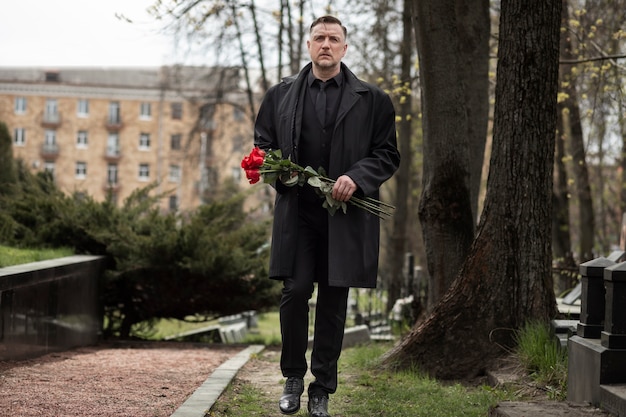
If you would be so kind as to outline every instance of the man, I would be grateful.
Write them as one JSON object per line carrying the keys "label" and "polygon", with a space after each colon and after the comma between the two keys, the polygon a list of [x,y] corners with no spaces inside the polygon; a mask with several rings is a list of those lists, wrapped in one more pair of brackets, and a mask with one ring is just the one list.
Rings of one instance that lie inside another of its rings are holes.
{"label": "man", "polygon": [[[283,281],[280,315],[282,346],[280,366],[286,383],[278,405],[283,414],[295,414],[299,409],[307,366],[306,353],[308,342],[308,302],[314,291],[314,282],[318,282],[318,294],[315,312],[314,339],[311,356],[311,371],[315,379],[308,387],[308,409],[310,417],[328,417],[328,397],[337,389],[337,363],[341,352],[347,309],[349,287],[372,288],[376,286],[379,243],[379,217],[349,204],[345,214],[340,210],[331,216],[322,205],[323,201],[309,185],[288,187],[277,181],[269,276]],[[347,50],[346,29],[336,17],[322,16],[312,23],[307,47],[312,61],[296,76],[289,77],[268,90],[259,111],[255,127],[255,145],[263,149],[281,150],[283,156],[302,166],[322,167],[330,178],[337,179],[331,192],[334,199],[346,202],[354,195],[378,198],[380,185],[392,176],[398,167],[400,159],[396,144],[395,111],[389,97],[379,88],[359,80],[341,61]]]}

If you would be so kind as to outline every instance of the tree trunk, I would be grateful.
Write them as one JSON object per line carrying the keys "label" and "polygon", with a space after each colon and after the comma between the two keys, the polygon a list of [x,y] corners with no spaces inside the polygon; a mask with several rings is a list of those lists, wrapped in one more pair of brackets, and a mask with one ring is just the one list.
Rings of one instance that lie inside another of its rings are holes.
{"label": "tree trunk", "polygon": [[251,0],[249,7],[251,14],[254,26],[256,43],[257,47],[258,59],[261,75],[261,86],[263,91],[267,91],[270,86],[269,82],[267,78],[267,73],[265,68],[263,51],[262,44],[262,38],[256,13],[256,7],[254,1],[255,0]]}
{"label": "tree trunk", "polygon": [[514,331],[530,319],[548,320],[556,315],[556,307],[551,275],[551,220],[552,174],[556,125],[556,104],[561,0],[532,0],[521,2],[504,0],[501,4],[500,37],[499,44],[493,146],[485,205],[474,243],[457,279],[427,320],[412,330],[406,338],[385,356],[384,363],[390,366],[403,367],[414,365],[438,378],[461,378],[482,374],[494,359],[508,352],[514,341]]}
{"label": "tree trunk", "polygon": [[[623,217],[626,212],[626,118],[622,118],[619,122],[619,131],[621,139],[621,157],[619,161],[619,166],[621,169],[620,183],[619,200],[620,215]],[[617,233],[615,237],[619,238],[620,246],[621,250],[626,250],[625,242],[621,242],[621,225],[619,222],[616,227]],[[626,114],[626,106],[622,97],[620,97],[618,103],[619,114]]]}
{"label": "tree trunk", "polygon": [[[578,270],[572,250],[569,203],[570,204],[567,169],[564,162],[566,158],[565,145],[570,133],[569,110],[560,102],[557,106],[557,132],[554,163],[555,164],[554,179],[552,243],[553,243],[553,256],[558,278],[556,284],[557,292],[562,293],[576,285]],[[560,39],[560,50],[561,56],[570,55],[568,37],[566,33]],[[559,80],[567,82],[570,77],[569,66],[561,65],[559,69]],[[561,26],[566,28],[568,23],[567,0],[563,0]]]}
{"label": "tree trunk", "polygon": [[[567,135],[567,131],[560,130],[556,138],[554,165],[555,163],[554,181],[553,206],[552,244],[553,242],[553,257],[558,279],[556,283],[557,292],[562,293],[575,285],[578,274],[578,268],[573,256],[570,232],[570,217],[569,206],[570,202],[569,195],[567,171],[564,164],[565,154],[565,142]],[[558,108],[558,121],[557,125],[560,129],[567,128],[568,124],[568,119],[566,109],[559,105]]]}
{"label": "tree trunk", "polygon": [[468,138],[468,122],[460,58],[455,5],[455,0],[440,0],[414,3],[416,14],[416,28],[422,90],[424,151],[423,158],[423,186],[419,209],[419,216],[422,227],[429,275],[429,307],[439,301],[456,276],[464,260],[473,238],[475,222],[471,210],[469,184],[470,180]]}
{"label": "tree trunk", "polygon": [[[572,165],[574,184],[578,201],[579,215],[578,219],[580,235],[578,261],[581,263],[594,258],[593,252],[595,227],[594,215],[588,169],[586,159],[585,148],[578,101],[576,77],[564,72],[563,87],[564,99],[561,105],[567,109],[569,117],[569,126],[562,130],[571,132],[568,138],[569,148],[572,158]],[[577,58],[577,54],[573,51],[573,47],[570,35],[568,33],[563,36],[561,55],[564,60],[573,60]],[[563,11],[564,19],[568,19],[567,0],[563,0]]]}
{"label": "tree trunk", "polygon": [[11,193],[11,187],[17,180],[16,170],[13,155],[12,146],[13,140],[6,124],[0,121],[0,165],[3,169],[0,169],[0,195]]}
{"label": "tree trunk", "polygon": [[236,4],[232,4],[231,8],[232,8],[233,23],[236,29],[238,45],[243,69],[249,108],[251,116],[256,114],[255,103],[250,75],[250,67],[248,61],[246,50],[244,46],[242,33],[240,29]]}
{"label": "tree trunk", "polygon": [[484,164],[489,112],[489,45],[490,27],[489,0],[466,0],[457,2],[457,15],[460,63],[463,70],[459,72],[465,92],[465,105],[467,112],[467,135],[469,146],[470,195],[470,204],[475,221],[479,218],[478,206],[483,166]]}
{"label": "tree trunk", "polygon": [[[411,141],[412,137],[412,120],[410,116],[412,111],[411,77],[413,36],[413,29],[411,24],[410,5],[410,0],[404,0],[403,7],[403,40],[401,48],[402,70],[402,94],[398,108],[398,114],[401,119],[398,123],[398,136],[399,150],[402,158],[400,166],[395,175],[396,192],[395,203],[396,208],[393,218],[393,229],[391,239],[391,249],[389,253],[390,277],[388,288],[388,301],[387,312],[391,311],[395,301],[400,298],[403,280],[403,262],[405,253],[407,249],[407,233],[409,229],[408,218],[409,188],[412,163]],[[409,293],[413,292],[409,288]]]}

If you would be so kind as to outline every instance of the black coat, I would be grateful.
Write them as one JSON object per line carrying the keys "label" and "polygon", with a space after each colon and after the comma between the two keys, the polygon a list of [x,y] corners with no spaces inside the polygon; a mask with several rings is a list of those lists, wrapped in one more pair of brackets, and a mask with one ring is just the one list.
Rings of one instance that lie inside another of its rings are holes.
{"label": "black coat", "polygon": [[[376,86],[361,81],[342,63],[345,84],[343,88],[332,138],[328,177],[335,179],[345,173],[358,185],[357,193],[379,200],[379,187],[397,171],[400,160],[396,142],[395,112],[389,96]],[[371,288],[376,287],[380,234],[379,218],[360,208],[348,204],[347,214],[340,210],[328,219],[329,235],[329,284],[333,286]],[[302,125],[302,102],[305,92],[305,82],[311,67],[310,63],[296,76],[289,77],[268,90],[260,107],[255,126],[255,145],[263,149],[280,149],[284,158],[290,157],[294,162],[298,162],[298,147]],[[294,249],[297,241],[298,207],[297,187],[286,187],[276,184],[276,197],[269,273],[272,278],[291,277],[294,265]]]}

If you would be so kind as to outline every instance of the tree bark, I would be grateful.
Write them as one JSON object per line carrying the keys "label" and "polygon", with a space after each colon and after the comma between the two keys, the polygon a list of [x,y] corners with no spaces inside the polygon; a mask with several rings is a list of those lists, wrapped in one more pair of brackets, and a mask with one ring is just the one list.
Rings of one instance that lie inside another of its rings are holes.
{"label": "tree bark", "polygon": [[[557,293],[562,293],[575,286],[578,270],[572,250],[570,219],[570,204],[567,169],[564,162],[567,156],[565,151],[567,139],[570,135],[569,109],[564,106],[563,102],[559,102],[557,106],[557,133],[555,147],[554,170],[553,221],[552,234],[553,232],[553,256],[558,278],[556,283]],[[564,34],[560,39],[561,56],[570,56],[568,35]],[[568,71],[570,66],[560,65],[559,70],[559,80],[566,81],[571,77]],[[563,0],[561,26],[566,28],[568,23],[567,0]]]}
{"label": "tree bark", "polygon": [[[390,277],[388,288],[388,301],[387,312],[391,311],[395,301],[400,298],[403,280],[403,262],[405,253],[407,249],[407,233],[409,229],[408,218],[409,189],[412,160],[411,140],[412,136],[412,120],[410,116],[412,111],[411,77],[413,36],[413,28],[411,23],[410,0],[403,0],[403,41],[401,46],[402,72],[401,76],[402,88],[402,94],[398,109],[400,120],[397,124],[399,149],[402,158],[399,169],[394,176],[396,188],[395,204],[396,208],[393,219],[393,227],[391,239],[392,249],[389,253]],[[413,292],[409,288],[409,293]]]}
{"label": "tree bark", "polygon": [[470,201],[473,216],[476,222],[478,218],[479,198],[485,154],[489,112],[489,45],[490,27],[489,0],[466,0],[457,2],[457,16],[459,44],[459,56],[462,69],[459,73],[465,91],[465,104],[467,112],[467,136],[469,145]]}
{"label": "tree bark", "polygon": [[455,0],[419,1],[414,5],[416,13],[416,34],[422,87],[424,152],[423,157],[423,186],[419,208],[419,216],[422,227],[429,275],[429,307],[438,302],[454,280],[465,258],[474,235],[474,221],[471,208],[469,185],[470,181],[467,113],[465,102],[464,78],[459,74],[462,70],[459,52]]}
{"label": "tree bark", "polygon": [[555,146],[555,161],[553,207],[553,224],[552,229],[553,257],[558,279],[556,283],[557,292],[562,293],[571,288],[576,284],[578,273],[578,269],[572,252],[569,203],[570,205],[567,170],[563,161],[566,157],[565,152],[565,141],[567,136],[567,132],[562,130],[568,126],[567,110],[560,105],[558,105],[558,124],[561,130],[557,134]]}
{"label": "tree bark", "polygon": [[479,375],[514,344],[514,330],[533,319],[548,320],[556,315],[556,306],[551,277],[551,224],[552,174],[556,125],[556,106],[561,0],[531,0],[524,2],[502,0],[501,11],[493,145],[485,204],[475,241],[457,279],[427,319],[417,327],[384,357],[384,364],[397,367],[417,366],[435,377],[446,379],[461,378]]}
{"label": "tree bark", "polygon": [[[568,111],[569,125],[562,130],[570,132],[567,142],[572,159],[572,168],[575,192],[578,202],[578,226],[580,237],[578,258],[579,264],[594,258],[593,251],[594,244],[595,224],[593,204],[583,134],[578,98],[576,77],[563,71],[563,86],[564,99],[561,105]],[[563,60],[570,61],[577,58],[569,32],[563,35],[561,55]],[[563,12],[564,19],[569,19],[567,5],[567,0],[563,0]]]}

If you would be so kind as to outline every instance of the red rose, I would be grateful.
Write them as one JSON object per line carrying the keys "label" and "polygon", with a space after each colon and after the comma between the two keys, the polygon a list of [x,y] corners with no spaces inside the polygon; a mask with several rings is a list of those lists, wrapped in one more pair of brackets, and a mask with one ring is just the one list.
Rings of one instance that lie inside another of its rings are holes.
{"label": "red rose", "polygon": [[259,168],[263,165],[265,156],[265,152],[259,148],[255,147],[252,151],[249,156],[249,160],[253,167],[255,168]]}
{"label": "red rose", "polygon": [[241,163],[241,167],[246,170],[249,169],[256,169],[260,168],[263,164],[266,153],[261,148],[255,147],[248,156],[244,157]]}
{"label": "red rose", "polygon": [[250,159],[250,156],[246,156],[242,159],[241,164],[241,168],[245,169],[243,170],[249,169],[253,168],[252,167]]}
{"label": "red rose", "polygon": [[258,169],[245,169],[246,176],[249,181],[250,184],[254,184],[258,182],[260,179],[260,174]]}

